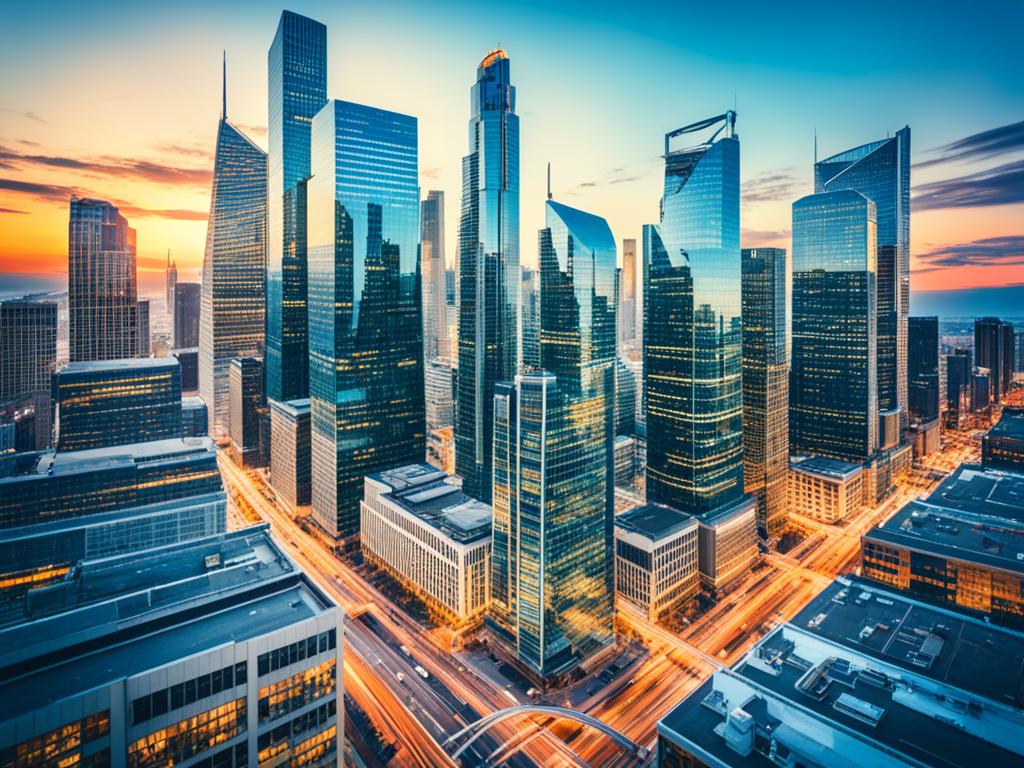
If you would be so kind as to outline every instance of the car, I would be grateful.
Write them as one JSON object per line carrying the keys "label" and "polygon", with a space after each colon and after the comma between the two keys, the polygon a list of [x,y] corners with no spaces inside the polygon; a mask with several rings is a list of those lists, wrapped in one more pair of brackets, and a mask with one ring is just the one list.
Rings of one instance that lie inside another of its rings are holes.
{"label": "car", "polygon": [[429,677],[429,673],[423,667],[419,665],[415,665],[414,669],[423,679],[427,679]]}
{"label": "car", "polygon": [[400,646],[400,650],[407,656],[411,656],[411,653],[409,649],[404,644]]}
{"label": "car", "polygon": [[404,683],[405,679],[405,675],[401,672],[399,672],[395,674],[397,679],[400,683]]}

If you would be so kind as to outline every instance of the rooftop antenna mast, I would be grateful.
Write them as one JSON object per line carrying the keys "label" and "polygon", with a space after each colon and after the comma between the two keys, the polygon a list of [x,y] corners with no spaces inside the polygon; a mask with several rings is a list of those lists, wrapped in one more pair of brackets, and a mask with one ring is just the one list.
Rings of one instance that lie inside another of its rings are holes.
{"label": "rooftop antenna mast", "polygon": [[547,165],[547,199],[550,200],[552,199],[551,182],[551,165],[550,160]]}
{"label": "rooftop antenna mast", "polygon": [[818,159],[818,154],[817,137],[816,126],[814,129],[814,162],[816,166]]}
{"label": "rooftop antenna mast", "polygon": [[226,120],[226,48],[223,52],[222,71],[222,120]]}

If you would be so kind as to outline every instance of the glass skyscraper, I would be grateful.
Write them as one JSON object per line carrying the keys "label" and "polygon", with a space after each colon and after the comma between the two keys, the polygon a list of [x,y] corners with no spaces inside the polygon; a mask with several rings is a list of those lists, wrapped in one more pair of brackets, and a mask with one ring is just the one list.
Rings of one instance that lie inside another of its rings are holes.
{"label": "glass skyscraper", "polygon": [[41,450],[51,443],[51,377],[56,365],[58,326],[58,303],[54,301],[39,301],[27,299],[16,299],[0,302],[0,432],[6,427],[14,430],[15,435],[12,447],[16,450]]}
{"label": "glass skyscraper", "polygon": [[265,335],[265,302],[267,202],[267,155],[231,123],[222,112],[218,130],[209,218],[203,268],[199,340],[199,393],[208,407],[210,434],[216,436],[227,435],[229,428],[229,362],[236,357],[262,354]]}
{"label": "glass skyscraper", "polygon": [[309,183],[309,244],[310,370],[313,518],[332,536],[350,538],[358,533],[360,502],[365,475],[423,460],[425,449],[423,348],[422,337],[417,126],[416,118],[362,105],[337,100],[329,102],[312,121],[312,176]]}
{"label": "glass skyscraper", "polygon": [[940,398],[939,333],[937,316],[919,316],[909,318],[908,331],[908,393],[909,415],[912,420],[930,422],[938,418],[940,413]]}
{"label": "glass skyscraper", "polygon": [[879,426],[876,375],[876,204],[858,192],[846,190],[807,196],[793,203],[792,328],[792,352],[790,382],[790,446],[793,451],[825,455],[857,462],[867,461],[879,448]]}
{"label": "glass skyscraper", "polygon": [[173,341],[175,349],[198,348],[199,336],[201,293],[201,284],[192,282],[180,282],[175,285],[173,320]]}
{"label": "glass skyscraper", "polygon": [[906,426],[908,412],[907,345],[910,281],[910,128],[905,126],[892,137],[869,143],[816,162],[815,167],[815,191],[819,193],[846,189],[855,190],[875,203],[877,221],[876,296],[878,411],[899,410],[901,425]]}
{"label": "glass skyscraper", "polygon": [[613,509],[616,316],[615,241],[605,220],[550,200],[546,208],[546,228],[540,232],[541,371],[518,375],[514,385],[499,384],[494,400],[495,418],[492,567],[492,606],[498,633],[514,650],[516,661],[537,678],[546,679],[563,674],[614,642]]}
{"label": "glass skyscraper", "polygon": [[444,232],[444,191],[431,190],[421,204],[421,260],[423,276],[424,359],[428,363],[439,357],[450,359],[450,348],[447,324],[446,297],[446,256]]}
{"label": "glass skyscraper", "polygon": [[518,309],[520,298],[519,228],[519,122],[515,110],[515,88],[510,81],[510,62],[503,49],[488,54],[480,63],[471,93],[471,117],[469,123],[469,153],[462,159],[463,183],[459,239],[459,333],[457,414],[455,436],[457,473],[463,477],[466,494],[484,501],[491,501],[491,483],[493,394],[495,382],[513,379],[519,362],[518,341]]}
{"label": "glass skyscraper", "polygon": [[289,11],[283,11],[268,57],[269,109],[268,132],[268,249],[266,291],[266,395],[270,400],[285,401],[308,396],[307,279],[306,182],[310,175],[310,132],[312,119],[327,102],[326,89],[327,74],[326,28],[323,24]]}
{"label": "glass skyscraper", "polygon": [[779,248],[742,249],[742,269],[743,437],[745,490],[756,498],[758,525],[768,538],[779,536],[786,527],[788,498],[787,489],[789,458],[788,423],[789,397],[788,393],[786,251]]}

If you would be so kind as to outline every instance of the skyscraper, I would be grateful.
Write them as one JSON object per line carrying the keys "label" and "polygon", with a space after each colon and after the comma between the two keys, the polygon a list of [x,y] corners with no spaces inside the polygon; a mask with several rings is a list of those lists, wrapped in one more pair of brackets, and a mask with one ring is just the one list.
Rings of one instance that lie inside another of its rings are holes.
{"label": "skyscraper", "polygon": [[135,354],[140,357],[147,357],[152,353],[150,316],[150,299],[140,299],[137,303],[137,344]]}
{"label": "skyscraper", "polygon": [[[0,302],[0,409],[10,403],[15,406],[13,416],[22,435],[20,445],[17,440],[14,447],[18,450],[39,450],[49,446],[51,434],[50,378],[56,364],[57,344],[58,304],[54,301],[36,301],[24,299]],[[32,411],[30,422],[25,422],[27,409]]]}
{"label": "skyscraper", "polygon": [[622,279],[620,287],[619,338],[621,342],[633,342],[636,338],[637,314],[637,264],[636,239],[623,239],[622,244]]}
{"label": "skyscraper", "polygon": [[446,255],[444,233],[444,192],[432,190],[421,204],[421,261],[423,278],[424,360],[429,363],[438,357],[449,358],[451,354],[447,324],[445,279],[446,273]]}
{"label": "skyscraper", "polygon": [[180,282],[176,284],[174,299],[174,348],[186,348],[199,347],[199,337],[201,294],[201,284],[192,282]]}
{"label": "skyscraper", "polygon": [[527,367],[540,368],[540,311],[539,278],[538,270],[524,265],[521,270],[521,319],[522,329],[521,334],[522,366]]}
{"label": "skyscraper", "polygon": [[309,184],[309,247],[310,375],[313,519],[331,535],[351,539],[357,532],[364,477],[377,471],[422,461],[425,449],[424,385],[419,242],[420,238],[417,136],[417,119],[368,106],[335,100],[328,103],[313,119],[312,174]]}
{"label": "skyscraper", "polygon": [[614,642],[613,506],[616,318],[615,241],[605,220],[550,200],[546,204],[546,228],[540,231],[541,371],[517,375],[514,387],[503,383],[495,396],[495,457],[492,559],[492,603],[499,638],[522,668],[542,681],[562,675]]}
{"label": "skyscraper", "polygon": [[960,427],[972,408],[972,384],[971,373],[972,369],[970,353],[965,350],[957,350],[946,357],[946,397],[947,411],[946,424],[951,428],[956,429]]}
{"label": "skyscraper", "polygon": [[908,325],[908,403],[910,420],[930,423],[939,417],[939,346],[938,316],[930,317],[910,317]]}
{"label": "skyscraper", "polygon": [[908,413],[907,356],[907,334],[910,286],[910,128],[905,126],[893,136],[854,148],[815,163],[815,191],[819,193],[847,189],[857,191],[875,203],[877,222],[876,285],[877,367],[878,406],[880,412],[898,410],[901,425],[906,426]]}
{"label": "skyscraper", "polygon": [[168,249],[167,256],[167,261],[165,271],[165,311],[169,314],[173,314],[173,309],[174,291],[177,281],[178,276],[176,262],[172,262],[170,249]]}
{"label": "skyscraper", "polygon": [[229,427],[229,362],[236,357],[263,354],[265,333],[265,291],[267,243],[267,155],[226,118],[226,83],[218,129],[210,208],[204,257],[199,336],[199,393],[208,406],[211,436],[227,435]]}
{"label": "skyscraper", "polygon": [[498,49],[488,54],[478,65],[476,81],[471,90],[471,115],[469,123],[469,152],[463,159],[462,207],[459,234],[459,366],[456,427],[456,472],[463,477],[466,494],[489,503],[491,496],[492,428],[494,383],[513,379],[519,361],[518,340],[518,309],[520,298],[519,229],[519,122],[515,110],[516,90],[510,79],[510,62],[504,50]]}
{"label": "skyscraper", "polygon": [[106,201],[73,197],[70,203],[68,292],[70,361],[117,359],[137,356],[139,348],[138,335],[139,314],[136,277],[136,244],[135,231],[114,205]]}
{"label": "skyscraper", "polygon": [[307,263],[306,181],[310,175],[310,132],[312,119],[326,103],[327,56],[326,47],[326,27],[321,23],[286,10],[282,12],[276,34],[268,55],[269,110],[268,129],[269,148],[267,197],[268,203],[268,249],[266,287],[266,394],[269,399],[284,401],[308,396]]}
{"label": "skyscraper", "polygon": [[241,357],[231,360],[229,369],[230,435],[233,457],[242,466],[258,466],[260,462],[260,435],[259,410],[263,404],[263,360],[253,357]]}
{"label": "skyscraper", "polygon": [[975,365],[989,369],[991,373],[991,402],[997,403],[1003,400],[1012,382],[1014,369],[1013,350],[1014,334],[1012,325],[995,317],[986,317],[975,320]]}
{"label": "skyscraper", "polygon": [[779,536],[786,528],[787,506],[787,482],[789,455],[788,416],[789,402],[786,318],[787,308],[786,273],[786,250],[778,248],[742,249],[742,273],[743,437],[745,490],[756,498],[758,525],[768,538]]}
{"label": "skyscraper", "polygon": [[878,399],[876,381],[876,350],[875,271],[877,256],[875,203],[856,191],[846,190],[807,196],[793,203],[793,254],[792,353],[790,383],[790,449],[862,463],[875,453],[879,445]]}
{"label": "skyscraper", "polygon": [[[665,137],[665,177],[660,226],[645,228],[645,275],[644,381],[647,421],[647,499],[700,517],[700,570],[703,581],[715,589],[743,571],[756,556],[755,504],[743,490],[741,265],[739,235],[739,141],[735,134],[735,112],[730,112],[671,131]],[[681,136],[699,143],[673,150],[671,142]]]}

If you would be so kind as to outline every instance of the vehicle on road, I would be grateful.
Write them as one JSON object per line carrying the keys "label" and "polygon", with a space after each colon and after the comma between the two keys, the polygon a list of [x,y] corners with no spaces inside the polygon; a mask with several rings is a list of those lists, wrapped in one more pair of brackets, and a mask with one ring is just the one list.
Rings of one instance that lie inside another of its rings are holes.
{"label": "vehicle on road", "polygon": [[422,678],[426,679],[429,677],[429,673],[423,667],[419,665],[415,665],[414,669]]}

